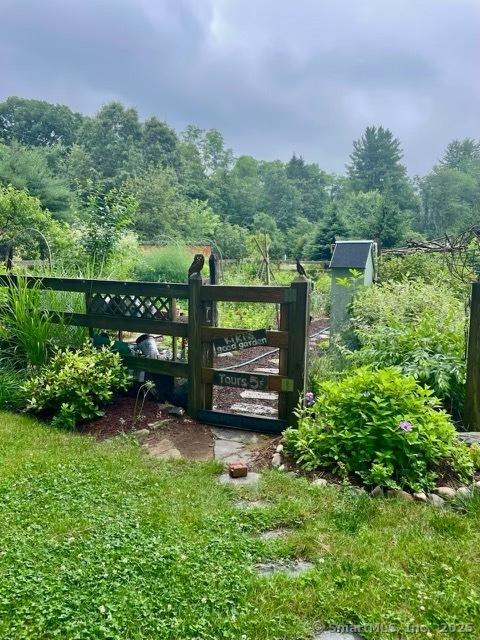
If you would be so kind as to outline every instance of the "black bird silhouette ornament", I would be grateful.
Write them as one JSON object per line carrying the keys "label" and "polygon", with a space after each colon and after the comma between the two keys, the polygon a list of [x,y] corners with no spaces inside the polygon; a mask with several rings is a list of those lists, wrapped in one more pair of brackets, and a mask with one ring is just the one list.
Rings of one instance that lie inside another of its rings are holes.
{"label": "black bird silhouette ornament", "polygon": [[189,268],[188,273],[188,279],[193,275],[199,275],[203,268],[205,263],[205,257],[201,254],[195,254],[193,261]]}
{"label": "black bird silhouette ornament", "polygon": [[300,260],[297,256],[296,261],[296,269],[299,275],[307,277],[306,276],[306,272],[304,268],[300,262]]}

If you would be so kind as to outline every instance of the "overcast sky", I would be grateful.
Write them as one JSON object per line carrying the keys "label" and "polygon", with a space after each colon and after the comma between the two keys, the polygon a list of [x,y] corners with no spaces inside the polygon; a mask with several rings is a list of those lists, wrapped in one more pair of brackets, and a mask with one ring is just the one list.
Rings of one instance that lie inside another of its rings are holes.
{"label": "overcast sky", "polygon": [[85,113],[93,113],[104,103],[114,99],[137,108],[141,116],[157,115],[181,131],[189,123],[220,130],[236,154],[251,154],[262,159],[288,159],[294,151],[327,170],[342,172],[354,141],[370,123],[389,127],[402,142],[409,173],[426,173],[452,138],[480,136],[480,0],[0,0],[0,100],[12,94],[62,103]]}

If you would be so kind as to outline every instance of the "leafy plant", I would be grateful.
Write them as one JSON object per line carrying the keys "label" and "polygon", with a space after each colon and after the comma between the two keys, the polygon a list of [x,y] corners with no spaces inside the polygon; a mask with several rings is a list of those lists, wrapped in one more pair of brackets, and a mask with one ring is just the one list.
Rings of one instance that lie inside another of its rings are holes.
{"label": "leafy plant", "polygon": [[352,303],[352,328],[360,346],[359,350],[346,351],[347,359],[353,367],[367,365],[379,368],[398,365],[405,374],[413,376],[419,383],[429,385],[450,411],[458,414],[463,404],[465,369],[464,350],[465,312],[462,302],[450,292],[419,280],[391,282],[361,290]]}
{"label": "leafy plant", "polygon": [[47,412],[54,415],[53,425],[72,429],[77,422],[91,419],[102,415],[102,407],[112,399],[114,391],[127,389],[129,384],[129,375],[118,354],[106,348],[97,350],[87,342],[80,350],[57,350],[47,365],[36,375],[28,380],[23,387],[28,400],[27,409],[37,412]]}
{"label": "leafy plant", "polygon": [[356,474],[368,485],[379,485],[395,488],[404,487],[416,490],[430,489],[438,476],[438,465],[447,465],[464,481],[470,480],[473,473],[473,465],[467,447],[456,440],[456,431],[447,414],[439,408],[439,403],[430,390],[421,386],[410,376],[403,376],[398,369],[390,368],[377,371],[361,367],[338,381],[326,381],[320,384],[315,402],[311,407],[299,409],[299,429],[288,429],[285,433],[286,445],[301,466],[309,471],[319,467],[331,468],[342,475]]}
{"label": "leafy plant", "polygon": [[32,286],[27,286],[27,279],[18,275],[16,281],[11,281],[8,288],[4,290],[4,294],[0,306],[0,336],[6,353],[15,365],[21,368],[30,367],[38,367],[45,364],[54,347],[65,347],[72,344],[81,345],[85,335],[84,329],[71,326],[62,322],[53,322],[49,310],[68,311],[76,311],[83,310],[84,302],[75,298],[76,294],[68,292],[42,291],[39,281]]}

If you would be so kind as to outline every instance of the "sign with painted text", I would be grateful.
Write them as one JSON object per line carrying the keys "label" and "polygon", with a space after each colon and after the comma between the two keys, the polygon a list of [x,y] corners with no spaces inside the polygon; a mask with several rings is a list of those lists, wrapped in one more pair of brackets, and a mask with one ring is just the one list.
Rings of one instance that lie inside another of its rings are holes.
{"label": "sign with painted text", "polygon": [[236,372],[215,370],[213,377],[213,384],[221,386],[235,387],[252,390],[263,391],[268,389],[268,376],[243,372]]}
{"label": "sign with painted text", "polygon": [[241,332],[226,336],[222,338],[213,339],[213,343],[216,353],[218,354],[255,347],[267,345],[266,329],[260,329],[260,330]]}

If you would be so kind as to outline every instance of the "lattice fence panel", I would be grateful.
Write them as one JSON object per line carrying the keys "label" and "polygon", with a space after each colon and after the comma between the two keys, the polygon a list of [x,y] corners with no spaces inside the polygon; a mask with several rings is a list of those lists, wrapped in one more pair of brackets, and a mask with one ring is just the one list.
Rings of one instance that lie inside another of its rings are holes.
{"label": "lattice fence panel", "polygon": [[170,298],[165,298],[153,296],[118,295],[102,294],[93,294],[90,298],[88,307],[88,311],[95,314],[110,315],[147,319],[164,320],[172,320],[172,307]]}

